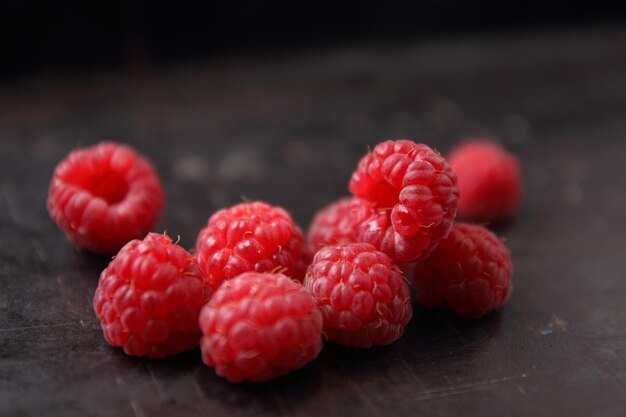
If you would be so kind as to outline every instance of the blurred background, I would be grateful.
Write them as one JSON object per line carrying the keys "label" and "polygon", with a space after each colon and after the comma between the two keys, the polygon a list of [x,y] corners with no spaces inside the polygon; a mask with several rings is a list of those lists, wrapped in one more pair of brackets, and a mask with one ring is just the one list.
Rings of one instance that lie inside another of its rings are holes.
{"label": "blurred background", "polygon": [[619,2],[597,1],[534,0],[506,2],[485,0],[357,1],[325,1],[309,2],[240,0],[207,2],[199,6],[196,2],[132,1],[88,2],[74,1],[3,0],[0,5],[2,62],[0,76],[15,77],[35,74],[104,69],[172,65],[177,63],[221,57],[333,48],[341,45],[372,44],[380,45],[415,40],[469,35],[479,33],[501,36],[507,33],[531,30],[549,31],[623,22],[626,10]]}

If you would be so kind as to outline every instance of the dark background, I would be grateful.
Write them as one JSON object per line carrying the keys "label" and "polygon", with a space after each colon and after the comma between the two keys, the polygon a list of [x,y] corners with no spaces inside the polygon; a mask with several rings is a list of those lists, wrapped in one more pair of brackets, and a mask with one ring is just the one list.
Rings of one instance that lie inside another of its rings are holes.
{"label": "dark background", "polygon": [[539,28],[550,30],[569,27],[580,27],[623,22],[626,15],[626,8],[618,2],[600,1],[531,0],[527,1],[452,0],[390,1],[246,1],[242,0],[197,2],[151,1],[147,0],[95,2],[71,1],[3,0],[0,5],[0,43],[2,54],[1,76],[12,77],[28,74],[64,72],[68,70],[119,69],[169,64],[223,56],[295,51],[336,46],[342,44],[401,42],[411,39],[424,39],[482,33],[496,34]]}
{"label": "dark background", "polygon": [[[182,5],[150,2],[108,3],[105,8],[76,2],[4,1],[2,7],[0,106],[0,416],[327,416],[331,417],[432,416],[514,416],[623,417],[626,406],[626,175],[626,28],[623,14],[617,7],[554,1],[492,4],[482,1],[267,3],[218,2],[202,13]],[[502,310],[475,321],[459,321],[446,308],[427,310],[416,304],[404,337],[388,347],[353,351],[326,342],[320,357],[301,370],[267,384],[230,384],[202,364],[198,349],[160,361],[132,358],[106,344],[91,305],[98,278],[108,260],[77,250],[50,219],[45,207],[48,184],[56,164],[75,148],[110,138],[130,144],[154,163],[166,191],[166,207],[155,230],[181,236],[181,245],[192,249],[197,233],[215,210],[247,199],[261,199],[288,209],[304,229],[319,208],[346,193],[349,177],[360,157],[380,140],[405,137],[421,141],[445,153],[465,137],[491,137],[519,157],[523,169],[525,197],[516,219],[493,227],[511,250],[515,268],[513,294]]]}

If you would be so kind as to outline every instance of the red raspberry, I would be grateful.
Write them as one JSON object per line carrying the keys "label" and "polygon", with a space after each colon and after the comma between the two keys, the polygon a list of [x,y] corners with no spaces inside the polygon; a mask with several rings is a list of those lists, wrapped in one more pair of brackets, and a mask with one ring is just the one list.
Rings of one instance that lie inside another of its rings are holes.
{"label": "red raspberry", "polygon": [[196,259],[209,278],[213,291],[224,281],[247,271],[268,272],[283,268],[285,274],[301,281],[308,265],[309,255],[302,233],[289,214],[284,209],[259,202],[240,204],[217,212],[210,218],[207,225],[198,235],[196,246]]}
{"label": "red raspberry", "polygon": [[457,147],[450,153],[449,161],[452,168],[458,176],[458,183],[460,191],[459,210],[459,215],[465,218],[485,221],[492,220],[501,220],[512,216],[517,210],[521,202],[522,188],[521,172],[517,158],[493,142],[481,140],[469,140]]}
{"label": "red raspberry", "polygon": [[462,318],[477,318],[501,307],[512,291],[511,279],[513,268],[508,249],[493,233],[482,226],[458,222],[454,227],[449,236],[440,242],[437,248],[427,260],[416,263],[413,278],[416,287],[419,302],[428,307],[435,307],[447,302],[451,309]]}
{"label": "red raspberry", "polygon": [[335,244],[341,242],[356,242],[358,234],[358,229],[362,223],[374,214],[372,203],[366,200],[354,197],[345,197],[336,201],[321,209],[314,217],[309,228],[308,235],[310,245],[315,250],[319,249],[328,244]]}
{"label": "red raspberry", "polygon": [[73,151],[63,160],[57,166],[50,184],[47,205],[51,217],[74,243],[93,252],[105,255],[113,254],[130,240],[144,236],[156,222],[164,203],[164,198],[161,183],[150,163],[128,146],[109,142],[103,142],[94,146]]}
{"label": "red raspberry", "polygon": [[456,176],[443,157],[424,144],[417,144],[407,139],[380,143],[367,155],[360,162],[350,181],[350,189],[356,196],[372,201],[378,212],[360,227],[358,240],[369,243],[384,252],[397,262],[407,262],[426,257],[432,251],[439,241],[450,232],[457,209],[458,192]]}
{"label": "red raspberry", "polygon": [[388,256],[366,243],[349,243],[323,247],[316,254],[304,282],[305,286],[313,296],[321,310],[324,320],[324,331],[328,338],[345,346],[365,348],[375,345],[387,345],[402,336],[405,327],[412,315],[412,309],[409,288],[399,268],[393,264]]}
{"label": "red raspberry", "polygon": [[218,374],[232,382],[239,382],[245,379],[254,382],[268,380],[288,373],[305,365],[319,355],[322,345],[322,319],[321,314],[310,294],[297,282],[282,274],[247,272],[227,281],[219,288],[210,301],[201,311],[199,321],[203,334],[200,344],[204,363],[214,368]]}
{"label": "red raspberry", "polygon": [[212,294],[205,277],[190,253],[172,242],[169,236],[151,233],[143,240],[133,240],[127,243],[101,274],[93,302],[94,309],[100,321],[106,340],[113,346],[123,347],[126,354],[136,356],[146,356],[152,358],[161,358],[187,350],[197,346],[201,335],[197,322],[200,309],[208,300]]}

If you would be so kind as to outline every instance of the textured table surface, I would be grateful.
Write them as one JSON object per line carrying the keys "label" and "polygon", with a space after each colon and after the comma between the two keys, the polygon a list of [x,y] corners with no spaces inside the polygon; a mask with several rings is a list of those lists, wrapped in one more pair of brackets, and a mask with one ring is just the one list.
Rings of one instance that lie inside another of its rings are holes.
{"label": "textured table surface", "polygon": [[[626,181],[626,31],[608,28],[574,32],[538,33],[352,48],[205,63],[155,71],[135,69],[125,73],[30,79],[0,84],[0,416],[271,416],[358,416],[413,415],[514,416],[518,415],[623,416],[626,411]],[[108,138],[126,141],[154,161],[167,189],[167,207],[156,229],[167,230],[189,248],[211,212],[238,202],[243,198],[260,199],[286,207],[305,228],[316,209],[347,192],[347,181],[359,157],[372,145],[386,138],[408,137],[428,143],[444,152],[465,136],[492,136],[521,157],[525,176],[525,201],[517,219],[496,229],[511,248],[515,265],[514,293],[503,310],[477,321],[462,322],[445,310],[426,310],[418,307],[404,337],[389,347],[356,352],[327,343],[318,359],[300,371],[270,383],[230,385],[202,364],[197,349],[160,362],[131,358],[105,344],[90,302],[106,260],[76,250],[49,219],[45,207],[48,182],[55,164],[72,149]]]}

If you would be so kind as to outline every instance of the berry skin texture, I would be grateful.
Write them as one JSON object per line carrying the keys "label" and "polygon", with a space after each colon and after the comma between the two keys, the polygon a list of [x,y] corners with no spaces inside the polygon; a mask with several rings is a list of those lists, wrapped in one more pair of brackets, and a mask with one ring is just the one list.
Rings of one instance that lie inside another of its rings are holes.
{"label": "berry skin texture", "polygon": [[202,229],[197,238],[195,255],[199,264],[209,278],[213,290],[216,290],[223,281],[249,271],[268,272],[281,269],[284,274],[301,281],[306,271],[310,258],[302,233],[289,214],[281,208],[271,206],[262,202],[253,202],[240,204],[217,212],[210,218],[206,227]]}
{"label": "berry skin texture", "polygon": [[362,223],[374,214],[372,203],[366,200],[355,197],[344,197],[328,205],[317,212],[312,221],[307,234],[311,248],[317,250],[327,245],[336,244],[340,242],[357,242],[358,229]]}
{"label": "berry skin texture", "polygon": [[151,358],[161,358],[193,348],[198,345],[201,334],[198,325],[198,316],[201,308],[209,299],[212,294],[205,277],[190,253],[171,241],[169,236],[151,233],[143,240],[133,240],[127,243],[101,274],[93,302],[94,309],[101,323],[105,338],[112,346],[123,347],[126,354],[133,356],[143,356]]}
{"label": "berry skin texture", "polygon": [[508,248],[492,233],[483,226],[464,223],[457,223],[449,236],[440,242],[437,248],[429,258],[416,264],[413,275],[418,301],[426,307],[436,307],[446,302],[455,313],[462,318],[469,319],[478,318],[501,307],[508,298],[512,290],[512,280],[513,267]]}
{"label": "berry skin texture", "polygon": [[321,248],[316,254],[304,282],[304,286],[314,297],[322,313],[324,320],[324,331],[328,339],[348,347],[368,348],[373,345],[381,346],[389,344],[401,337],[405,327],[411,318],[412,310],[409,288],[399,268],[393,264],[388,256],[366,243],[345,243]]}
{"label": "berry skin texture", "polygon": [[484,221],[496,221],[512,217],[518,209],[522,198],[522,177],[518,160],[515,156],[505,150],[495,143],[484,140],[468,140],[451,151],[448,159],[452,168],[457,175],[460,192],[459,208],[458,212],[459,216],[468,219]]}
{"label": "berry skin texture", "polygon": [[225,282],[216,292],[211,300],[201,311],[199,321],[203,334],[200,344],[204,363],[215,368],[216,373],[232,382],[239,382],[246,380],[253,382],[263,381],[284,375],[303,366],[317,357],[322,347],[322,316],[310,294],[297,282],[282,274],[247,272]]}
{"label": "berry skin texture", "polygon": [[424,144],[417,144],[409,140],[397,140],[380,143],[368,154],[362,158],[350,182],[350,190],[356,196],[372,202],[376,212],[359,228],[357,240],[371,244],[388,255],[396,262],[409,262],[425,258],[450,231],[457,211],[458,191],[456,176],[443,157]]}
{"label": "berry skin texture", "polygon": [[56,166],[49,188],[47,207],[51,217],[75,244],[97,254],[112,255],[132,239],[143,237],[156,223],[164,204],[164,195],[160,181],[151,164],[128,146],[110,142],[102,142],[93,146],[73,151]]}

